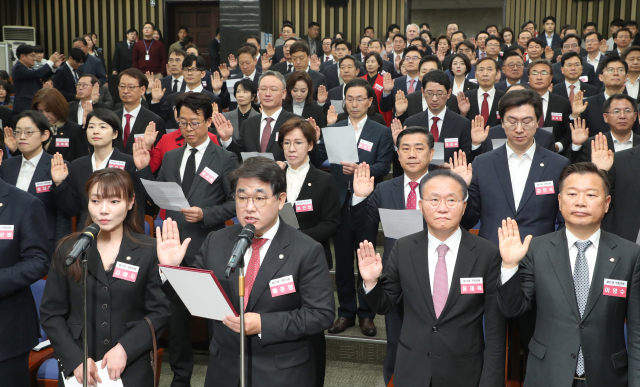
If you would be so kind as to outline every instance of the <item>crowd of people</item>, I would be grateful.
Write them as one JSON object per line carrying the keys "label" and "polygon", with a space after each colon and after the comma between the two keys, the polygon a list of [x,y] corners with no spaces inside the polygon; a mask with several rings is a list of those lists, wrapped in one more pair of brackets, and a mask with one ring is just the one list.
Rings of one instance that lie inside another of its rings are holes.
{"label": "crowd of people", "polygon": [[[165,48],[160,31],[149,21],[143,25],[141,39],[133,27],[116,46],[109,68],[94,33],[76,37],[68,53],[53,52],[47,59],[41,46],[20,45],[11,75],[0,73],[0,124],[4,131],[0,152],[0,310],[0,380],[12,386],[29,386],[28,358],[43,329],[52,344],[59,367],[59,386],[69,377],[96,385],[99,365],[126,386],[153,386],[150,353],[154,338],[166,330],[173,387],[189,386],[194,366],[190,335],[191,315],[157,264],[212,270],[235,307],[239,305],[237,272],[225,279],[226,265],[242,227],[253,224],[256,235],[244,257],[247,269],[244,299],[248,386],[323,386],[326,366],[325,332],[338,335],[357,324],[365,336],[376,336],[375,314],[384,314],[387,344],[382,377],[397,386],[503,386],[508,327],[516,327],[526,357],[526,386],[640,386],[640,214],[633,203],[640,197],[640,125],[637,101],[640,90],[640,35],[635,20],[610,22],[611,39],[605,40],[594,23],[557,26],[555,16],[546,16],[539,26],[531,20],[516,28],[489,26],[475,34],[452,21],[441,36],[433,34],[428,23],[389,26],[384,36],[370,27],[351,40],[341,32],[321,38],[319,23],[309,22],[307,34],[298,38],[293,24],[285,21],[275,44],[262,45],[259,36],[251,36],[227,58],[220,58],[220,32],[209,44],[209,65],[184,26],[178,29],[178,41]],[[208,325],[210,351],[205,386],[239,385],[240,319],[232,315]],[[397,239],[385,236],[382,256],[375,252],[381,209],[421,211],[425,230]],[[100,230],[88,253],[89,326],[83,328],[81,262],[65,263],[79,233],[94,222]],[[160,210],[142,180],[178,183],[190,208]],[[358,162],[328,163],[334,142],[324,140],[324,128],[340,128],[346,136],[356,136]],[[46,276],[46,285],[38,316],[29,286]],[[145,214],[163,220],[153,239],[144,233]],[[290,202],[299,228],[286,223],[278,214]],[[82,339],[89,338],[88,375],[83,375]],[[273,292],[274,280],[293,285],[287,295]],[[329,271],[335,270],[336,308]],[[122,267],[136,272],[133,278],[121,277]]]}

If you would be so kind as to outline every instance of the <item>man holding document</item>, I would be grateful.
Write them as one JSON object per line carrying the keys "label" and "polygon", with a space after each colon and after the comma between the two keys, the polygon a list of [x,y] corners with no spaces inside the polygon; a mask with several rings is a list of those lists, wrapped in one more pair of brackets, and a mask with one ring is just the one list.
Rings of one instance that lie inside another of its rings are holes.
{"label": "man holding document", "polygon": [[[192,267],[213,271],[223,288],[230,289],[227,295],[234,306],[239,304],[237,269],[227,280],[224,272],[241,229],[249,224],[255,226],[255,237],[244,255],[246,271],[244,300],[247,365],[246,374],[247,387],[283,384],[293,386],[315,386],[315,364],[311,338],[330,326],[335,312],[330,276],[327,269],[322,245],[279,219],[278,212],[286,202],[286,173],[273,161],[259,156],[247,160],[231,176],[231,183],[234,188],[236,211],[240,224],[209,234],[197,254]],[[239,386],[240,317],[226,316],[223,321],[214,321],[213,339],[210,344],[210,360],[204,386],[209,387]],[[181,264],[190,242],[188,237],[181,245],[176,222],[167,218],[161,231],[157,228],[158,258],[161,264],[176,266]],[[291,284],[293,290],[278,295],[276,283]],[[166,281],[163,287],[171,295],[171,285]]]}

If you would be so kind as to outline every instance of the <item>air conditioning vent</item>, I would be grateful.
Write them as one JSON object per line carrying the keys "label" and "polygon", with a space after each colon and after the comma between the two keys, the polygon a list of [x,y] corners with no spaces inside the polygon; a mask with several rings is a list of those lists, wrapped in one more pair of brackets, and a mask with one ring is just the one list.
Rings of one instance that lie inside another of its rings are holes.
{"label": "air conditioning vent", "polygon": [[31,27],[15,26],[3,26],[3,36],[5,41],[14,41],[31,42],[35,42],[36,38],[35,33],[35,28]]}

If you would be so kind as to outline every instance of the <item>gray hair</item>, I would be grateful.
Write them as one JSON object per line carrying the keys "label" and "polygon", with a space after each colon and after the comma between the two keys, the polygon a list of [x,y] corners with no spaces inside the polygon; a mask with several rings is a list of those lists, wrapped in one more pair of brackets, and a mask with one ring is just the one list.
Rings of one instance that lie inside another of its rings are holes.
{"label": "gray hair", "polygon": [[284,77],[281,73],[276,71],[268,70],[261,75],[259,79],[259,84],[261,83],[262,79],[268,76],[274,76],[278,78],[282,83],[283,87],[286,91],[286,82]]}
{"label": "gray hair", "polygon": [[413,23],[406,25],[405,33],[406,33],[408,32],[408,28],[411,26],[415,26],[420,33],[420,28],[417,24]]}
{"label": "gray hair", "polygon": [[446,177],[451,179],[457,182],[460,186],[462,196],[464,201],[468,201],[468,187],[466,183],[462,177],[456,173],[450,170],[442,169],[438,169],[429,172],[425,177],[423,177],[419,184],[420,198],[423,199],[425,198],[424,192],[424,188],[427,182],[435,178],[442,177]]}

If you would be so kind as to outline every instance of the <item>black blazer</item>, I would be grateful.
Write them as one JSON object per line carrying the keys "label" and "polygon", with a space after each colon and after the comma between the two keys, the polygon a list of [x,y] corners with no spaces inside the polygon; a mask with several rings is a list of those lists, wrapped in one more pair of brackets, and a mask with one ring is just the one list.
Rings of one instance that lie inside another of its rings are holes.
{"label": "black blazer", "polygon": [[[485,153],[494,150],[492,139],[506,139],[507,137],[502,124],[490,128],[487,138],[482,144],[480,148],[480,153]],[[555,139],[553,134],[541,128],[537,128],[534,138],[537,145],[543,148],[555,153]]]}
{"label": "black blazer", "polygon": [[[311,40],[315,40],[316,50],[315,52],[311,52],[310,54],[311,56],[316,55],[317,55],[319,59],[323,54],[322,43],[322,38],[319,36],[314,39]],[[308,35],[306,35],[300,38],[305,41],[306,41],[309,46],[310,44],[310,39]]]}
{"label": "black blazer", "polygon": [[[79,125],[69,120],[67,120],[64,125],[57,129],[57,134],[50,137],[49,145],[45,151],[51,155],[53,155],[57,152],[63,156],[64,160],[70,162],[78,158],[90,154],[90,146],[87,139],[85,130]],[[69,141],[69,147],[57,146],[56,143],[57,139]],[[12,154],[14,156],[18,156],[23,153],[17,148]]]}
{"label": "black blazer", "polygon": [[[55,74],[53,78],[53,87],[59,91],[65,98],[68,102],[75,101],[77,92],[76,89],[76,82],[72,71],[69,67],[65,61],[58,69]],[[82,73],[78,72],[78,76]]]}
{"label": "black blazer", "polygon": [[[322,244],[329,269],[333,269],[333,263],[329,240],[338,233],[341,216],[336,184],[331,174],[317,169],[311,164],[296,200],[296,201],[307,200],[311,200],[313,211],[297,212],[296,215],[300,228],[299,230],[316,241]],[[293,203],[294,212],[296,208],[295,203]]]}
{"label": "black blazer", "polygon": [[[559,35],[554,32],[552,36],[552,41],[551,48],[555,49],[560,46],[561,43],[561,39]],[[538,37],[542,42],[542,48],[544,49],[548,45],[547,40],[546,34],[547,33],[543,32],[542,33],[538,35]]]}
{"label": "black blazer", "polygon": [[[554,136],[556,142],[561,142],[564,148],[562,154],[566,154],[567,150],[571,145],[570,116],[572,112],[572,108],[569,100],[552,93],[549,93],[549,100],[545,117],[544,127],[552,127]],[[561,121],[552,120],[552,113],[560,113],[562,117]]]}
{"label": "black blazer", "polygon": [[31,109],[32,100],[37,91],[41,88],[40,79],[49,77],[54,74],[51,68],[46,64],[36,70],[31,70],[18,61],[13,67],[12,75],[15,98],[13,108],[13,114],[16,115],[22,112],[22,111]]}
{"label": "black blazer", "polygon": [[[604,112],[604,104],[606,101],[603,90],[595,95],[585,99],[585,103],[589,103],[587,107],[581,115],[582,119],[586,120],[586,126],[589,130],[589,136],[592,137],[599,133],[604,133],[610,130],[609,126],[604,120],[603,114]],[[640,125],[637,119],[634,123],[633,130],[634,133],[640,134]],[[624,92],[626,95],[626,88]]]}
{"label": "black blazer", "polygon": [[[554,94],[564,98],[568,100],[569,96],[567,92],[566,84],[564,81],[553,86],[552,94]],[[580,82],[580,90],[584,93],[584,97],[587,98],[597,94],[598,90],[593,86],[585,82]]]}
{"label": "black blazer", "polygon": [[[344,83],[343,85],[339,85],[333,88],[328,90],[328,100],[344,100]],[[375,98],[375,93],[374,96]]]}
{"label": "black blazer", "polygon": [[[471,132],[471,121],[454,112],[450,109],[447,109],[442,123],[442,128],[440,131],[438,142],[445,142],[445,139],[454,138],[458,139],[458,148],[445,148],[444,156],[446,162],[453,157],[453,154],[459,150],[463,150],[469,158],[471,151],[472,144],[470,130]],[[429,116],[429,109],[406,119],[404,123],[405,126],[425,126],[430,131]]]}
{"label": "black blazer", "polygon": [[[226,149],[237,154],[238,160],[241,160],[241,152],[261,152],[260,141],[260,134],[262,115],[246,118],[240,128],[240,135],[237,140],[233,140],[231,144]],[[279,132],[280,128],[289,118],[300,117],[283,109],[282,109],[276,121],[272,126],[272,130],[266,151],[272,153],[276,161],[285,161],[284,152],[276,140],[276,136]]]}
{"label": "black blazer", "polygon": [[[497,246],[486,240],[463,230],[456,260],[451,284],[447,300],[440,316],[436,318],[430,282],[427,252],[429,248],[427,232],[426,230],[397,240],[377,283],[366,296],[361,282],[358,290],[377,314],[389,313],[402,295],[404,304],[404,315],[396,358],[394,384],[410,386],[424,385],[425,381],[430,381],[435,385],[445,385],[465,387],[486,386],[500,386],[504,384],[504,368],[506,345],[506,320],[500,311],[497,302],[496,284],[500,274],[501,260]],[[461,278],[482,277],[484,294],[461,294]]]}
{"label": "black blazer", "polygon": [[[78,111],[80,104],[80,100],[75,100],[70,102],[69,103],[69,109],[67,118],[67,122],[71,122],[77,124],[82,128],[82,118],[78,119]],[[92,104],[94,110],[99,108],[111,110],[111,107],[105,103],[100,102]],[[120,109],[122,106],[120,103]],[[83,133],[85,132],[83,128]]]}
{"label": "black blazer", "polygon": [[[5,126],[13,127],[12,124],[13,118],[13,114],[12,109],[5,106],[0,106],[0,128],[4,129]],[[4,141],[4,136],[0,136],[0,147],[3,151],[2,156],[2,160],[7,160],[9,151],[5,146]]]}
{"label": "black blazer", "polygon": [[[44,151],[37,165],[31,181],[28,188],[27,192],[39,199],[44,204],[48,239],[49,255],[53,254],[57,241],[71,233],[71,218],[62,212],[58,207],[52,192],[40,192],[36,187],[36,183],[47,182],[52,185],[51,170],[51,161],[53,157]],[[16,186],[23,159],[21,155],[4,161],[0,166],[0,177],[7,183],[13,186]]]}
{"label": "black blazer", "polygon": [[[143,106],[142,106],[131,130],[126,145],[121,142],[117,145],[118,150],[131,156],[133,152],[133,146],[135,139],[135,135],[143,135],[147,126],[151,121],[155,122],[156,129],[159,133],[156,140],[156,144],[166,132],[165,127],[165,123],[161,117],[160,117],[151,110],[147,109]],[[113,111],[119,118],[123,117],[123,108]],[[122,122],[123,131],[127,120],[123,119]]]}
{"label": "black blazer", "polygon": [[[570,147],[567,156],[571,161],[571,163],[584,162],[591,162],[591,142],[595,139],[595,135],[594,137],[589,137],[583,144],[580,150],[574,151]],[[612,134],[609,130],[608,132],[602,133],[604,134],[608,144],[608,149],[615,151]],[[633,146],[633,147],[640,146],[640,135],[633,133],[631,137]]]}
{"label": "black blazer", "polygon": [[[150,365],[150,352],[153,348],[151,331],[145,317],[150,319],[158,336],[169,320],[171,304],[160,287],[155,239],[142,234],[134,234],[132,239],[125,234],[122,239],[120,250],[110,271],[106,272],[95,242],[88,250],[87,300],[88,308],[88,352],[90,358],[99,361],[117,344],[121,344],[127,354],[127,365],[122,375],[123,383],[130,385],[152,385],[154,376]],[[59,362],[59,367],[66,377],[72,375],[75,368],[83,362],[83,305],[83,285],[67,272],[63,261],[75,242],[75,238],[64,242],[54,258],[55,264],[49,272],[40,309],[43,329],[47,333]],[[114,277],[115,266],[119,262],[140,268],[134,283]]]}
{"label": "black blazer", "polygon": [[[184,93],[173,93],[166,97],[163,97],[161,103],[151,103],[150,108],[151,112],[160,117],[164,122],[164,128],[178,128],[178,124],[175,120],[174,111],[176,97]],[[221,99],[213,93],[203,89],[200,93],[205,95],[210,98],[211,103],[216,103],[219,107],[221,104]],[[136,121],[133,127],[137,126],[138,120],[136,117]],[[142,134],[146,130],[146,126],[142,129]]]}
{"label": "black blazer", "polygon": [[[313,100],[317,100],[318,87],[321,85],[327,87],[327,80],[324,74],[321,73],[310,69],[309,68],[308,73],[311,78],[313,86],[314,91],[313,92]],[[294,72],[290,73],[289,73],[284,76],[285,80],[287,80],[292,73]]]}
{"label": "black blazer", "polygon": [[[401,115],[396,117],[404,124],[405,120],[410,117],[423,112],[423,103],[424,97],[420,89],[406,96],[408,104],[407,110]],[[455,104],[457,108],[457,98],[455,98]],[[451,105],[448,100],[447,107]],[[451,101],[454,97],[453,95],[450,98]]]}
{"label": "black blazer", "polygon": [[[390,94],[385,97],[384,92],[380,102],[380,109],[385,112],[395,110],[395,98],[398,90],[402,90],[407,96],[407,75],[394,79],[394,87]],[[414,86],[415,91],[421,90],[422,86],[421,81],[418,81],[418,84]]]}
{"label": "black blazer", "polygon": [[218,70],[220,63],[220,42],[215,38],[209,42],[208,46],[208,50],[211,60],[211,72],[213,72],[218,71]]}
{"label": "black blazer", "polygon": [[132,67],[132,58],[133,48],[135,43],[131,45],[131,49],[129,49],[127,40],[117,42],[114,52],[112,63],[112,71],[117,71],[118,73]]}
{"label": "black blazer", "polygon": [[[602,83],[599,79],[593,66],[587,62],[586,57],[582,57],[582,61],[583,71],[582,76],[588,76],[588,83],[595,87],[599,90],[602,84]],[[564,82],[565,78],[561,71],[561,62],[557,62],[553,64],[553,85]]]}
{"label": "black blazer", "polygon": [[[288,65],[292,65],[292,72],[293,70],[294,72],[292,63],[287,62],[286,60],[282,62],[277,62],[274,60],[271,62],[273,63],[270,69],[273,71],[275,71],[279,72],[283,75],[290,73],[286,70],[288,70]],[[277,52],[278,46],[277,48],[276,46],[276,54]]]}
{"label": "black blazer", "polygon": [[334,62],[333,64],[329,64],[324,69],[320,69],[326,78],[326,85],[328,91],[338,86],[340,86],[338,62]]}
{"label": "black blazer", "polygon": [[[164,95],[163,98],[165,98],[172,94],[173,94],[173,77],[170,75],[167,76],[160,79],[161,81],[162,88],[166,90]],[[186,82],[183,77],[183,80],[179,91],[177,92],[184,92],[186,88]],[[150,93],[146,95],[149,96],[148,100],[149,104],[151,102]]]}
{"label": "black blazer", "polygon": [[637,213],[636,206],[638,195],[640,195],[640,150],[637,146],[627,150],[615,153],[613,166],[608,173],[611,185],[610,194],[612,198],[609,210],[604,219],[602,225],[603,229],[635,243],[640,229],[640,218]]}
{"label": "black blazer", "polygon": [[[477,88],[464,92],[465,96],[469,99],[470,108],[466,116],[467,119],[474,120],[476,116],[481,114],[481,106],[478,102],[478,94],[482,94],[485,92],[481,89]],[[489,118],[485,126],[495,126],[500,124],[501,120],[499,117],[498,107],[500,99],[506,92],[495,89],[495,92],[492,104],[489,108]],[[452,109],[455,113],[460,114],[457,105]]]}
{"label": "black blazer", "polygon": [[9,239],[0,240],[0,319],[0,331],[5,333],[0,340],[0,362],[29,352],[39,342],[40,329],[34,300],[29,286],[44,277],[49,270],[50,256],[48,249],[48,239],[41,236],[47,235],[47,225],[42,220],[42,214],[46,212],[42,202],[32,195],[12,186],[0,178],[0,224],[13,226],[13,236]]}
{"label": "black blazer", "polygon": [[[508,87],[507,81],[506,79],[502,79],[502,80],[496,83],[495,82],[494,88],[495,86],[496,90],[505,91]],[[525,76],[524,74],[519,83],[520,84],[527,84],[528,79],[528,77],[526,81],[525,78],[526,74]]]}
{"label": "black blazer", "polygon": [[[327,127],[327,122],[323,107],[314,102],[309,104],[305,104],[302,113],[302,117],[306,119],[311,118],[315,120],[317,125],[321,128]],[[282,107],[284,111],[288,112],[293,113],[293,106],[291,102],[283,102]]]}

